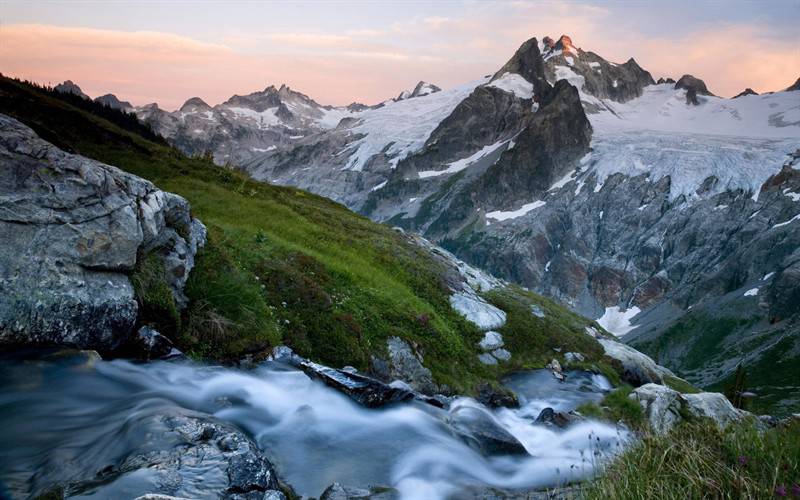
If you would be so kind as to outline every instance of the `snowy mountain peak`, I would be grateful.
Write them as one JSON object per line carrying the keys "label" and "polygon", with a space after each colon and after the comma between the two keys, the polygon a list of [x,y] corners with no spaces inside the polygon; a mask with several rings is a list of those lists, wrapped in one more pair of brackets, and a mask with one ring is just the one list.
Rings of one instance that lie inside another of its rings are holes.
{"label": "snowy mountain peak", "polygon": [[569,52],[577,55],[578,50],[579,49],[575,48],[570,37],[566,35],[562,35],[559,39],[554,45],[553,50],[561,50],[565,52]]}
{"label": "snowy mountain peak", "polygon": [[746,88],[746,89],[735,96],[732,98],[735,99],[741,97],[743,97],[749,95],[759,95],[759,94],[750,88]]}
{"label": "snowy mountain peak", "polygon": [[540,96],[545,95],[551,86],[547,81],[542,53],[538,40],[535,37],[528,40],[522,44],[508,62],[495,73],[491,79],[492,82],[503,78],[507,73],[516,74],[522,77],[533,85],[533,94]]}
{"label": "snowy mountain peak", "polygon": [[73,94],[81,97],[85,99],[90,99],[90,97],[84,93],[78,85],[74,83],[70,80],[67,80],[62,83],[55,86],[54,88],[57,92]]}

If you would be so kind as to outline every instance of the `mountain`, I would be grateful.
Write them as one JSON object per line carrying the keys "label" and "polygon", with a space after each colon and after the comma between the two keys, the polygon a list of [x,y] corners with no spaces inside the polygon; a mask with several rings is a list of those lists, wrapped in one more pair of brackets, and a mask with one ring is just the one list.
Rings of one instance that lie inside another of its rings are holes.
{"label": "mountain", "polygon": [[78,85],[74,83],[70,80],[67,80],[62,83],[55,86],[54,90],[61,93],[69,94],[73,94],[88,100],[91,98],[84,93]]}
{"label": "mountain", "polygon": [[[362,111],[332,129],[260,155],[240,165],[255,178],[304,188],[340,201],[374,219],[422,233],[468,261],[559,300],[616,331],[700,385],[722,384],[740,361],[758,371],[765,399],[772,398],[785,369],[764,369],[767,359],[798,360],[800,312],[785,299],[787,291],[800,289],[796,275],[798,239],[798,170],[796,160],[800,124],[797,102],[789,92],[742,96],[733,101],[713,96],[701,79],[686,74],[677,82],[656,83],[633,59],[619,65],[576,47],[568,37],[527,41],[494,76],[430,95]],[[751,342],[762,348],[740,350]]]}
{"label": "mountain", "polygon": [[415,97],[418,97],[428,95],[437,92],[441,90],[441,88],[429,83],[421,81],[410,91],[407,90],[400,93],[394,100],[395,102]]}
{"label": "mountain", "polygon": [[133,108],[132,103],[125,101],[121,101],[113,94],[105,94],[94,99],[94,101],[110,107],[115,109],[126,110],[132,110]]}
{"label": "mountain", "polygon": [[343,107],[322,106],[306,95],[282,85],[279,89],[271,85],[262,91],[241,96],[236,94],[223,103],[212,107],[198,97],[190,98],[175,112],[164,111],[154,104],[137,107],[133,110],[140,119],[187,154],[195,155],[210,153],[217,164],[241,164],[260,154],[281,147],[286,147],[311,134],[334,128],[342,119],[369,107],[356,103]]}

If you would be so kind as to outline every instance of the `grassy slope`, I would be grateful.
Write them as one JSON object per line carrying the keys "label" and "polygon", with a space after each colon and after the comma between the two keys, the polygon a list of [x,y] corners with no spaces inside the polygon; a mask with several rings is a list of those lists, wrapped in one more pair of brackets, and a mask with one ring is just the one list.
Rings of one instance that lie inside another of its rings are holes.
{"label": "grassy slope", "polygon": [[[514,353],[512,364],[489,368],[478,363],[476,346],[482,335],[450,308],[439,265],[423,250],[409,243],[397,232],[355,214],[335,202],[299,190],[254,182],[231,170],[220,168],[203,158],[188,158],[166,145],[153,142],[48,93],[5,78],[0,79],[0,110],[31,126],[40,136],[64,149],[96,159],[148,179],[160,187],[188,198],[194,214],[209,227],[209,244],[199,257],[186,290],[192,304],[177,318],[159,280],[159,269],[142,255],[133,277],[145,322],[154,323],[195,356],[216,359],[236,359],[247,353],[258,355],[280,342],[288,344],[301,354],[334,366],[352,365],[364,370],[371,355],[385,355],[385,338],[395,334],[416,344],[437,381],[460,391],[471,392],[479,381],[494,381],[512,368],[541,366],[554,355],[553,347],[579,350],[603,368],[600,346],[582,332],[588,321],[543,298],[515,288],[488,297],[509,313],[509,324],[502,330]],[[529,306],[537,302],[548,314],[544,320],[532,317]]]}

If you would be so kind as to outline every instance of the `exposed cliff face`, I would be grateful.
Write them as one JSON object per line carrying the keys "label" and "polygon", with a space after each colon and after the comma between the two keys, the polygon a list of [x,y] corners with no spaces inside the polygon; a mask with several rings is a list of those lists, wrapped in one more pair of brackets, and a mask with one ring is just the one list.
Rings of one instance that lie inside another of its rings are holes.
{"label": "exposed cliff face", "polygon": [[37,137],[34,132],[14,119],[0,115],[0,240],[0,293],[4,298],[0,306],[0,344],[47,344],[70,345],[89,349],[110,350],[120,345],[133,330],[137,317],[137,304],[129,276],[139,258],[148,253],[156,254],[164,267],[164,275],[178,305],[186,305],[183,287],[193,266],[196,250],[205,243],[205,227],[191,216],[188,204],[182,197],[158,190],[150,182],[87,158],[66,153]]}

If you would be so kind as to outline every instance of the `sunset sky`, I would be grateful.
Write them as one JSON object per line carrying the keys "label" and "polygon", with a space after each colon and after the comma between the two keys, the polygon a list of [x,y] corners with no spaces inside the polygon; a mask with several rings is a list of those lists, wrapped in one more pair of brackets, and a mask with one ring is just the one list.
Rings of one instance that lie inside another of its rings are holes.
{"label": "sunset sky", "polygon": [[422,79],[446,88],[495,71],[530,37],[570,35],[575,45],[620,63],[632,56],[656,78],[690,73],[704,79],[712,92],[729,97],[749,86],[759,92],[783,89],[800,77],[800,0],[740,1],[639,1],[595,2],[561,1],[501,2],[453,1],[302,2],[186,1],[0,1],[0,73],[52,84],[71,78],[93,97],[110,92],[137,105],[155,102],[171,110],[195,95],[214,105],[236,93],[242,94],[285,83],[324,104],[374,103],[398,94]]}

